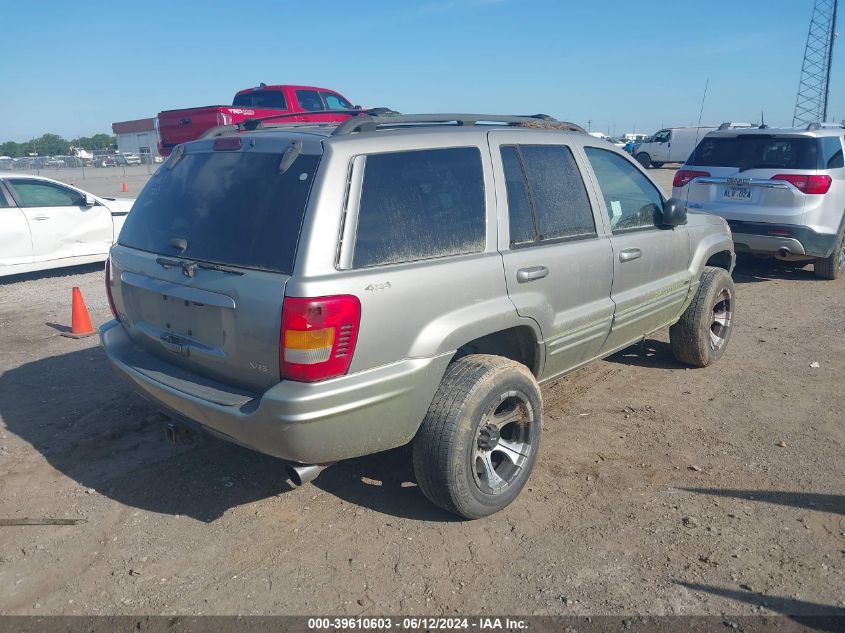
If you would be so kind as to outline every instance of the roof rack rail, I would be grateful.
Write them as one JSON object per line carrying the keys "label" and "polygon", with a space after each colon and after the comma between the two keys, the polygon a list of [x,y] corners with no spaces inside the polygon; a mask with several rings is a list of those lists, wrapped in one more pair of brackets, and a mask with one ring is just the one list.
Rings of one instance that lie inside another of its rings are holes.
{"label": "roof rack rail", "polygon": [[339,124],[332,133],[332,136],[342,136],[364,131],[373,131],[382,126],[396,126],[419,123],[423,124],[452,123],[458,126],[470,126],[480,123],[506,123],[511,124],[532,123],[536,124],[541,121],[545,121],[551,124],[557,124],[556,128],[578,132],[586,132],[583,128],[573,123],[559,121],[547,115],[540,114],[527,116],[454,113],[434,113],[428,114],[363,116],[352,117]]}
{"label": "roof rack rail", "polygon": [[[347,114],[353,116],[378,116],[394,114],[400,114],[388,108],[378,107],[365,110],[351,109],[339,109],[304,112],[286,113],[246,119],[235,124],[216,126],[207,130],[198,139],[205,139],[212,138],[243,131],[252,131],[266,127],[265,122],[288,118],[292,118],[312,114]],[[339,122],[334,121],[316,122],[295,122],[280,123],[280,126],[300,127],[307,126],[312,127],[319,126],[323,127],[335,125]]]}
{"label": "roof rack rail", "polygon": [[830,122],[812,122],[807,125],[806,130],[809,131],[815,131],[820,129],[833,128],[845,128],[845,122],[840,123]]}

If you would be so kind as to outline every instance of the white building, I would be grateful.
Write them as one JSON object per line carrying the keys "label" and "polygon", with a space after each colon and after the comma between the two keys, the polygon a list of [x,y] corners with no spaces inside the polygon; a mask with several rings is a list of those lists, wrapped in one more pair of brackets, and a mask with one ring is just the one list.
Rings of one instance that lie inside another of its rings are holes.
{"label": "white building", "polygon": [[118,152],[133,154],[150,154],[156,157],[159,153],[158,148],[160,139],[155,118],[144,119],[112,123],[112,132],[116,135]]}

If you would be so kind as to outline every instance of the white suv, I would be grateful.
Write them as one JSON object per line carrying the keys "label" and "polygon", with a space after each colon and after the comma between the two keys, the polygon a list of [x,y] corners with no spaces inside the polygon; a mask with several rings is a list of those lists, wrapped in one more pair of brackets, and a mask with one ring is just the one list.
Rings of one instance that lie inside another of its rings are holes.
{"label": "white suv", "polygon": [[836,279],[845,273],[845,163],[843,157],[845,126],[812,124],[802,129],[774,129],[765,127],[714,131],[706,135],[674,178],[673,196],[685,201],[689,210],[715,214],[726,219],[732,230],[736,250],[796,262],[814,262],[816,275],[825,279]]}

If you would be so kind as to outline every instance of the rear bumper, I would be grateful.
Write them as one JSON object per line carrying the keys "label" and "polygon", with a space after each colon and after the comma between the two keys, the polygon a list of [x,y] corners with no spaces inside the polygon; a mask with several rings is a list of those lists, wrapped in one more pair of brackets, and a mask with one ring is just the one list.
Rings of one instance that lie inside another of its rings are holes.
{"label": "rear bumper", "polygon": [[[828,257],[833,251],[837,238],[837,234],[829,234],[819,233],[807,227],[798,225],[780,225],[764,223],[729,221],[735,245],[736,251],[745,251],[773,253],[785,248],[793,255],[805,255],[813,257]],[[772,232],[781,233],[780,235],[772,235]]]}
{"label": "rear bumper", "polygon": [[213,435],[257,451],[290,461],[308,464],[326,463],[373,453],[403,445],[413,438],[432,400],[452,354],[422,359],[407,359],[388,365],[319,383],[280,382],[262,394],[249,394],[197,376],[193,384],[189,374],[146,352],[134,344],[117,321],[109,321],[100,328],[101,342],[108,357],[120,374],[143,396],[170,414],[197,423]]}

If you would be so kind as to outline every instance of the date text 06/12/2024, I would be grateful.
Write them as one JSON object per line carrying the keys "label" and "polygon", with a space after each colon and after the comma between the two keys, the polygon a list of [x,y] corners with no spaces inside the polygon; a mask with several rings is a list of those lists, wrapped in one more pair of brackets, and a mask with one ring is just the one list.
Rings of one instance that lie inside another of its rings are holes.
{"label": "date text 06/12/2024", "polygon": [[309,618],[307,625],[309,630],[388,630],[394,628],[401,630],[519,630],[526,629],[528,625],[524,620],[498,617],[479,617],[475,618],[455,617],[407,617],[400,619],[372,616],[374,617],[340,618]]}

